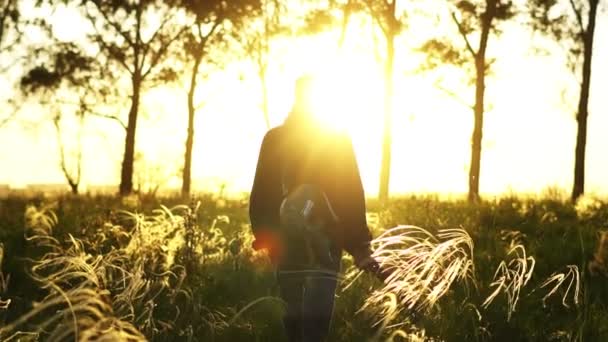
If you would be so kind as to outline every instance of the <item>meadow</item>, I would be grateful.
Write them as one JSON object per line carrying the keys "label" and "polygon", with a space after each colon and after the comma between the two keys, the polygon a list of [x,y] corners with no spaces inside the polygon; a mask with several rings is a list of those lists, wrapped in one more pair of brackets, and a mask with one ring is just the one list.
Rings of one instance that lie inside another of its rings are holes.
{"label": "meadow", "polygon": [[[278,300],[273,271],[266,256],[252,250],[246,198],[234,201],[205,194],[190,201],[166,197],[97,197],[84,195],[53,198],[8,197],[0,202],[0,341],[143,341],[283,341],[281,318],[283,304]],[[344,256],[330,341],[603,341],[608,340],[608,288],[603,266],[607,255],[595,252],[604,228],[608,227],[608,202],[584,196],[575,206],[557,195],[531,199],[508,196],[471,204],[463,200],[442,200],[433,196],[397,197],[384,206],[372,201],[368,203],[369,224],[373,230],[375,254],[393,272],[385,284],[353,268],[351,257]]]}

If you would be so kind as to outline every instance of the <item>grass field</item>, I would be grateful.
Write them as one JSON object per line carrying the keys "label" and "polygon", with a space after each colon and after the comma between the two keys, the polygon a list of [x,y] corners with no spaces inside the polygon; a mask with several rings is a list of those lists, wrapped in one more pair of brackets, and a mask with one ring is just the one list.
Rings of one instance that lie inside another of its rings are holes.
{"label": "grass field", "polygon": [[[176,198],[146,199],[81,196],[51,199],[33,198],[9,198],[0,201],[0,340],[23,341],[119,340],[192,341],[284,341],[280,320],[283,306],[277,295],[272,268],[265,256],[252,251],[246,200],[224,200],[205,195],[188,204]],[[376,256],[394,272],[386,284],[356,272],[349,257],[343,257],[343,280],[339,289],[330,341],[407,340],[486,341],[608,341],[608,285],[602,268],[605,254],[595,252],[602,229],[608,227],[608,203],[584,197],[575,207],[557,198],[523,199],[508,197],[475,205],[460,201],[445,201],[429,196],[394,199],[386,208],[369,202],[369,221],[374,231]],[[608,259],[608,241],[604,251]],[[589,273],[589,263],[596,267]]]}

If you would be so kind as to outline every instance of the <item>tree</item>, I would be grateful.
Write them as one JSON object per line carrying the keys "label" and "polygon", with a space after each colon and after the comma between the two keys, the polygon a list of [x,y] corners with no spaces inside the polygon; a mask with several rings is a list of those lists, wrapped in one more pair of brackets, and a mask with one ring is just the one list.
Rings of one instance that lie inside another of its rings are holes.
{"label": "tree", "polygon": [[379,188],[379,198],[380,202],[387,202],[389,195],[390,175],[392,151],[392,125],[393,73],[395,54],[395,39],[401,31],[404,25],[405,13],[397,13],[396,0],[347,0],[343,2],[338,0],[329,0],[328,8],[312,10],[307,17],[307,31],[316,33],[334,25],[333,10],[338,9],[342,15],[340,26],[340,35],[338,41],[338,48],[342,47],[345,40],[347,26],[353,14],[358,13],[365,13],[369,15],[375,24],[381,31],[385,41],[384,78],[384,111],[383,122],[382,155]]}
{"label": "tree", "polygon": [[186,197],[190,195],[191,187],[192,154],[194,138],[194,120],[197,107],[194,102],[197,87],[200,67],[208,53],[210,46],[224,41],[223,37],[234,33],[240,29],[242,20],[247,17],[255,15],[259,9],[259,2],[255,0],[237,0],[229,1],[219,0],[215,1],[195,0],[184,0],[183,4],[190,14],[195,18],[193,27],[195,31],[185,30],[185,51],[188,59],[192,59],[190,74],[190,83],[187,97],[188,123],[183,172],[182,177],[182,196]]}
{"label": "tree", "polygon": [[382,154],[379,191],[379,199],[383,202],[387,202],[389,195],[390,176],[392,147],[392,111],[393,89],[393,71],[395,52],[395,38],[400,31],[401,23],[396,15],[396,0],[390,0],[374,1],[366,0],[365,2],[371,14],[384,35],[386,46],[386,54],[384,64],[384,76],[385,80],[384,93],[384,114],[383,131]]}
{"label": "tree", "polygon": [[136,130],[142,91],[146,85],[150,86],[175,79],[175,71],[166,64],[170,49],[187,29],[188,25],[183,25],[184,18],[183,11],[176,0],[144,0],[124,1],[102,0],[82,0],[81,5],[92,27],[92,31],[89,35],[90,42],[95,44],[99,50],[97,57],[99,63],[107,66],[108,73],[113,67],[129,75],[131,92],[129,113],[126,126],[125,147],[121,170],[120,195],[129,195],[133,190],[133,171]]}
{"label": "tree", "polygon": [[55,127],[60,158],[60,167],[67,181],[73,195],[78,195],[79,191],[79,186],[81,181],[82,167],[82,134],[84,119],[84,115],[79,115],[79,132],[77,140],[77,149],[75,159],[75,164],[74,168],[70,168],[69,164],[66,157],[66,150],[63,137],[61,122],[62,116],[59,110],[53,118],[53,123]]}
{"label": "tree", "polygon": [[[8,55],[13,53],[16,45],[20,42],[22,35],[21,27],[24,24],[19,9],[19,1],[15,0],[0,0],[0,74],[4,75],[14,64],[19,59]],[[6,113],[0,113],[0,128],[8,123],[15,115],[17,111],[10,99],[6,99],[8,105],[3,106],[3,109],[7,111]]]}
{"label": "tree", "polygon": [[[89,107],[86,104],[89,93],[86,88],[80,85],[89,83],[96,76],[93,59],[83,56],[81,51],[73,44],[56,42],[43,53],[44,62],[34,67],[25,73],[20,82],[21,90],[27,95],[35,95],[40,99],[40,103],[46,106],[53,114],[52,119],[56,133],[59,152],[59,165],[73,194],[78,194],[82,171],[82,148],[81,139],[84,119]],[[63,139],[62,126],[62,111],[69,106],[74,107],[76,104],[76,112],[79,123],[76,153],[74,166],[70,167],[66,151],[66,145]],[[67,100],[55,100],[55,98],[68,98],[72,95],[77,97],[78,101],[74,102]]]}
{"label": "tree", "polygon": [[[491,37],[499,35],[502,31],[499,27],[499,23],[507,21],[516,15],[516,9],[511,0],[487,0],[479,1],[459,0],[454,2],[448,1],[449,6],[453,6],[451,17],[464,44],[463,49],[456,46],[453,41],[445,37],[431,39],[421,48],[428,54],[443,61],[462,66],[473,64],[475,85],[475,100],[473,108],[474,116],[474,126],[472,134],[472,143],[469,176],[469,187],[468,198],[473,203],[479,200],[479,185],[481,161],[483,126],[485,103],[486,77],[495,59],[488,59],[487,54],[488,45]],[[477,47],[473,46],[472,37],[478,37]]]}
{"label": "tree", "polygon": [[[12,52],[17,43],[21,40],[22,34],[21,26],[24,25],[19,8],[19,2],[16,0],[0,0],[0,54],[3,55],[8,52]],[[4,73],[13,64],[12,61],[7,64],[3,59],[0,65],[0,73]]]}
{"label": "tree", "polygon": [[262,94],[262,112],[267,129],[270,128],[269,99],[267,77],[270,55],[270,47],[271,39],[288,29],[281,23],[281,18],[284,13],[284,7],[280,0],[262,0],[260,11],[261,15],[250,22],[249,29],[245,31],[243,36],[245,52],[254,62],[257,69],[257,75],[260,82],[260,87]]}
{"label": "tree", "polygon": [[341,9],[342,13],[341,32],[338,44],[341,47],[344,41],[349,20],[354,13],[359,12],[364,12],[369,14],[382,33],[385,41],[384,80],[384,107],[382,149],[382,155],[379,188],[379,201],[386,202],[389,196],[391,161],[392,155],[392,114],[393,110],[392,106],[393,96],[393,73],[395,54],[395,39],[401,31],[404,24],[404,13],[397,13],[396,0],[347,0],[343,3],[338,3],[334,0],[330,0],[330,4]]}
{"label": "tree", "polygon": [[585,157],[587,133],[588,109],[591,79],[594,36],[600,0],[534,0],[529,2],[529,6],[533,27],[542,32],[546,32],[562,45],[568,47],[569,67],[573,72],[577,72],[582,60],[580,92],[576,117],[577,125],[577,136],[575,152],[574,180],[571,198],[575,202],[584,193],[585,173]]}

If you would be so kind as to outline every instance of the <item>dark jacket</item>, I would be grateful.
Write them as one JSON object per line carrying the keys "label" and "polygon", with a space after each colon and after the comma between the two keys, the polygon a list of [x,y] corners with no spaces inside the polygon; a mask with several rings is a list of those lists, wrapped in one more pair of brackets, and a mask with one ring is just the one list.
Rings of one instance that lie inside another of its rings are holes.
{"label": "dark jacket", "polygon": [[338,219],[330,234],[336,244],[351,254],[369,249],[371,235],[366,223],[364,193],[351,141],[347,136],[325,131],[318,127],[288,119],[285,124],[268,131],[263,140],[260,152],[253,186],[250,199],[250,216],[253,232],[257,239],[262,239],[278,230],[280,205],[284,197],[283,184],[288,188],[307,183],[319,185],[326,195]]}

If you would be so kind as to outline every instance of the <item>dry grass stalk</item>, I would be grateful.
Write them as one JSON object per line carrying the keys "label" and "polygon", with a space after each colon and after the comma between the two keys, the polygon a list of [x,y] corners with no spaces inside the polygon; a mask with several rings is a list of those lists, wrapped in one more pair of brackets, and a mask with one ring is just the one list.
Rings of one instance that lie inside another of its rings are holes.
{"label": "dry grass stalk", "polygon": [[552,274],[549,278],[542,283],[540,287],[543,288],[547,287],[553,284],[553,286],[549,292],[542,298],[543,306],[546,306],[546,301],[560,289],[565,284],[567,284],[562,299],[562,305],[568,308],[571,307],[567,304],[568,296],[572,290],[572,299],[575,306],[579,305],[581,293],[581,280],[578,266],[574,265],[567,265],[566,268],[567,268],[566,272]]}
{"label": "dry grass stalk", "polygon": [[504,260],[500,263],[494,275],[490,288],[494,288],[494,290],[486,299],[483,303],[483,307],[487,308],[499,294],[503,293],[506,297],[507,303],[507,318],[509,321],[512,315],[515,310],[520,297],[520,293],[523,287],[526,286],[532,276],[535,264],[535,259],[531,256],[527,256],[524,245],[518,244],[510,249],[507,256],[512,258],[507,262]]}
{"label": "dry grass stalk", "polygon": [[412,226],[399,226],[385,232],[379,237],[373,241],[374,255],[383,267],[391,272],[383,288],[373,293],[365,303],[364,308],[374,308],[380,315],[385,324],[396,316],[403,309],[419,311],[425,311],[433,307],[441,297],[445,295],[453,284],[457,281],[474,283],[473,242],[467,232],[461,229],[448,229],[440,230],[436,236],[423,228]]}

